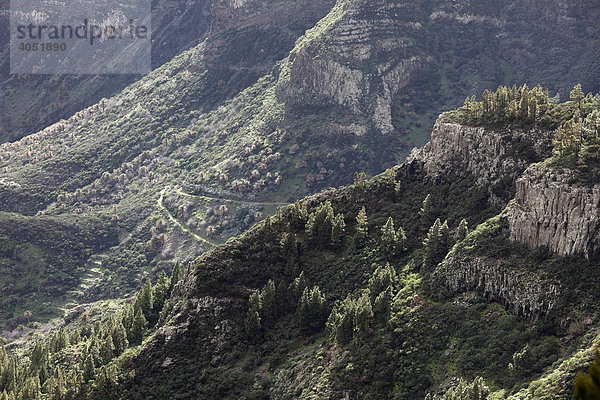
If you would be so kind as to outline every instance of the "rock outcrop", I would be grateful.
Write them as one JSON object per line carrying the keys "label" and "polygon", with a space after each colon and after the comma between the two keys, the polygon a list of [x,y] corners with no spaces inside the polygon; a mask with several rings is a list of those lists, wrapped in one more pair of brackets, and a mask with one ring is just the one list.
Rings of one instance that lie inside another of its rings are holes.
{"label": "rock outcrop", "polygon": [[536,128],[526,129],[508,129],[496,130],[480,127],[469,127],[450,120],[447,116],[442,115],[435,124],[430,142],[420,149],[414,149],[406,162],[421,164],[428,177],[435,181],[446,179],[464,178],[470,175],[475,177],[477,183],[481,185],[497,183],[501,179],[508,177],[516,178],[533,162],[542,160],[551,155],[552,143],[552,131]]}
{"label": "rock outcrop", "polygon": [[459,251],[448,256],[436,269],[432,275],[432,285],[445,286],[453,294],[476,291],[489,300],[500,302],[508,309],[518,315],[529,318],[535,318],[551,311],[556,303],[558,294],[558,288],[542,279],[536,274],[526,271],[515,270],[501,261],[484,257],[474,257],[466,256]]}
{"label": "rock outcrop", "polygon": [[554,253],[565,256],[582,255],[589,258],[600,254],[600,185],[589,186],[574,182],[576,171],[558,170],[548,166],[533,166],[517,182],[516,198],[503,214],[503,218],[508,223],[510,239],[527,244],[530,248],[546,247]]}

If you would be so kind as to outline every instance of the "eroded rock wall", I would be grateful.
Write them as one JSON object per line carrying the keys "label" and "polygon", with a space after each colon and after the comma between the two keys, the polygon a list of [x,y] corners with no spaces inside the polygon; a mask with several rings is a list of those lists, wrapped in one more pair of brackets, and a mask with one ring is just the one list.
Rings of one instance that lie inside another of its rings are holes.
{"label": "eroded rock wall", "polygon": [[558,170],[547,166],[531,167],[517,182],[515,198],[503,215],[509,227],[510,239],[524,243],[533,248],[546,247],[554,253],[565,256],[580,255],[587,257],[597,256],[600,251],[600,185],[591,186],[574,183],[575,172]]}
{"label": "eroded rock wall", "polygon": [[542,160],[551,155],[552,143],[552,131],[533,127],[529,129],[507,129],[497,130],[480,127],[472,127],[459,124],[442,115],[435,124],[430,142],[420,149],[414,149],[406,162],[414,162],[422,164],[423,168],[431,180],[438,180],[446,178],[463,178],[470,175],[475,176],[478,184],[492,184],[505,177],[516,177],[533,162]]}
{"label": "eroded rock wall", "polygon": [[502,303],[505,307],[518,315],[532,318],[549,313],[556,304],[558,289],[555,285],[549,283],[532,272],[516,270],[505,264],[500,260],[489,259],[484,257],[475,257],[465,256],[459,252],[449,255],[436,269],[432,275],[432,284],[445,286],[453,294],[457,294],[472,291],[476,291],[488,299]]}

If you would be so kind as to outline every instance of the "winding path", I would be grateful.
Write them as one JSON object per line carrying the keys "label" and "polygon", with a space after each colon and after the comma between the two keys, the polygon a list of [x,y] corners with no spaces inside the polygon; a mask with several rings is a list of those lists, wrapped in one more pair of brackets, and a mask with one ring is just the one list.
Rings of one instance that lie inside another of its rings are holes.
{"label": "winding path", "polygon": [[225,198],[212,197],[203,195],[195,195],[184,192],[182,190],[179,186],[175,190],[178,194],[189,197],[193,197],[202,199],[207,200],[211,200],[231,202],[237,204],[254,205],[263,205],[284,206],[288,205],[291,203],[273,202],[257,202],[237,200]]}
{"label": "winding path", "polygon": [[[164,195],[171,187],[164,187],[160,193],[160,197],[157,201],[157,206],[167,214],[168,218],[184,232],[189,234],[196,240],[214,247],[219,244],[199,235],[188,228],[178,220],[172,214],[163,203]],[[183,196],[197,198],[205,200],[216,201],[229,202],[237,204],[251,205],[282,206],[288,205],[290,203],[272,202],[257,202],[237,200],[199,195],[195,195],[184,192],[181,187],[176,187],[175,192]]]}
{"label": "winding path", "polygon": [[164,205],[163,202],[165,192],[169,188],[163,188],[157,201],[157,206],[161,209],[167,214],[168,218],[184,232],[189,234],[196,240],[209,245],[215,248],[218,244],[207,239],[195,233],[178,221]]}

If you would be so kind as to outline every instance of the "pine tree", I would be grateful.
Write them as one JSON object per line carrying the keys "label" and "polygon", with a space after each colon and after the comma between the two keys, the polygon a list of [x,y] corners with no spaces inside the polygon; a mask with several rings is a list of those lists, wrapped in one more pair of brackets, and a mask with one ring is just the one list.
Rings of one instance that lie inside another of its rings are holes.
{"label": "pine tree", "polygon": [[402,226],[399,226],[397,230],[396,231],[396,240],[395,249],[396,253],[400,253],[406,251],[407,247],[407,237],[405,232]]}
{"label": "pine tree", "polygon": [[306,230],[313,243],[322,247],[323,247],[329,244],[331,240],[332,227],[334,218],[334,212],[330,201],[326,201],[325,203],[320,204],[317,208],[309,217],[307,224]]}
{"label": "pine tree", "polygon": [[256,290],[250,295],[249,302],[249,310],[246,316],[245,323],[245,328],[247,336],[252,340],[257,340],[260,336],[262,330],[261,323],[261,319],[259,313],[261,306],[261,297],[259,292]]}
{"label": "pine tree", "polygon": [[170,296],[175,286],[183,277],[183,270],[180,264],[181,263],[176,263],[174,267],[171,275],[169,288],[168,291],[168,297]]}
{"label": "pine tree", "polygon": [[581,84],[577,84],[570,93],[570,99],[576,103],[578,108],[579,112],[581,112],[581,102],[585,95],[582,89],[582,85]]}
{"label": "pine tree", "polygon": [[331,238],[331,244],[334,248],[338,248],[343,247],[344,243],[345,236],[345,226],[344,215],[341,213],[336,215],[333,221],[332,227]]}
{"label": "pine tree", "polygon": [[303,271],[302,271],[299,276],[295,278],[293,282],[289,285],[288,289],[291,306],[292,305],[295,309],[304,291],[308,286],[308,284]]}
{"label": "pine tree", "polygon": [[51,341],[50,349],[52,353],[56,353],[60,351],[66,347],[68,343],[68,339],[65,330],[61,327],[58,332],[54,335]]}
{"label": "pine tree", "polygon": [[526,85],[525,86],[521,88],[521,94],[518,111],[518,116],[520,121],[523,122],[528,121],[529,117],[529,91]]}
{"label": "pine tree", "polygon": [[134,317],[128,337],[129,342],[134,345],[138,345],[142,343],[142,341],[147,329],[148,323],[141,309],[142,308],[138,308]]}
{"label": "pine tree", "polygon": [[597,142],[600,136],[600,112],[595,108],[591,113],[589,113],[585,119],[583,124],[584,138],[587,142]]}
{"label": "pine tree", "polygon": [[81,341],[81,336],[79,330],[75,329],[77,330],[73,330],[69,336],[69,344],[71,345],[75,345]]}
{"label": "pine tree", "polygon": [[358,173],[359,172],[355,172],[354,175],[354,184],[357,188],[362,189],[364,189],[366,184],[366,173],[362,172]]}
{"label": "pine tree", "polygon": [[67,386],[68,390],[67,392],[70,399],[75,398],[80,391],[85,381],[83,375],[82,369],[75,367],[69,371],[67,378]]}
{"label": "pine tree", "polygon": [[306,225],[308,214],[305,206],[298,201],[294,205],[290,206],[289,217],[290,228],[297,230],[303,229]]}
{"label": "pine tree", "polygon": [[356,247],[361,248],[366,244],[368,236],[368,220],[366,210],[364,206],[359,210],[356,220],[357,223],[356,228],[356,235],[355,239]]}
{"label": "pine tree", "polygon": [[297,314],[298,322],[302,330],[309,332],[317,331],[324,327],[328,312],[325,298],[318,287],[315,287],[311,290],[305,288],[297,308]]}
{"label": "pine tree", "polygon": [[54,377],[50,378],[45,384],[46,388],[47,388],[48,398],[52,400],[66,400],[67,392],[67,383],[66,378],[64,372],[58,366]]}
{"label": "pine tree", "polygon": [[459,224],[458,228],[457,229],[456,238],[457,242],[460,242],[464,240],[468,234],[468,224],[466,220],[462,219]]}
{"label": "pine tree", "polygon": [[30,373],[37,373],[42,366],[45,361],[48,357],[48,353],[46,348],[41,342],[37,342],[34,347],[30,355],[30,360],[29,367]]}
{"label": "pine tree", "polygon": [[93,330],[93,335],[97,336],[98,337],[102,337],[103,333],[103,328],[99,320],[94,323]]}
{"label": "pine tree", "polygon": [[126,305],[122,314],[122,316],[121,320],[122,324],[126,330],[128,338],[129,340],[129,337],[131,326],[133,322],[134,316],[134,304],[129,304],[131,305]]}
{"label": "pine tree", "polygon": [[335,341],[340,346],[344,346],[352,340],[354,333],[356,307],[356,303],[348,295],[344,301],[336,305],[332,311],[327,321],[326,327],[331,339]]}
{"label": "pine tree", "polygon": [[376,320],[380,323],[384,323],[388,320],[391,311],[392,295],[392,287],[388,286],[384,291],[377,295],[373,304],[373,313]]}
{"label": "pine tree", "polygon": [[2,376],[2,383],[1,388],[7,392],[15,392],[17,388],[17,384],[18,366],[16,357],[11,357],[8,363],[7,368],[3,371]]}
{"label": "pine tree", "polygon": [[152,287],[151,280],[147,279],[143,287],[138,294],[136,298],[136,302],[141,310],[145,318],[149,322],[155,322],[153,310]]}
{"label": "pine tree", "polygon": [[389,217],[387,221],[381,229],[381,243],[382,247],[385,251],[389,253],[393,253],[395,249],[396,243],[396,238],[397,240],[396,233],[394,227],[394,223],[392,217]]}
{"label": "pine tree", "polygon": [[421,229],[426,230],[431,226],[433,218],[433,203],[432,205],[433,200],[430,194],[428,194],[423,201],[422,206],[419,212],[419,215],[421,223]]}
{"label": "pine tree", "polygon": [[116,371],[114,367],[110,366],[102,366],[97,374],[96,383],[96,394],[103,398],[109,398],[113,391],[113,389],[116,384]]}
{"label": "pine tree", "polygon": [[39,379],[36,375],[35,377],[27,377],[19,393],[19,400],[37,400],[41,399],[40,383]]}
{"label": "pine tree", "polygon": [[102,361],[101,357],[100,356],[100,345],[98,342],[98,338],[99,337],[94,334],[91,338],[90,342],[87,349],[87,355],[91,356],[95,366],[97,366],[101,365]]}
{"label": "pine tree", "polygon": [[102,361],[102,364],[107,364],[114,358],[115,354],[115,347],[113,343],[112,335],[108,335],[106,339],[104,341],[100,349],[100,357]]}
{"label": "pine tree", "polygon": [[83,378],[85,382],[87,382],[95,378],[95,366],[93,358],[90,354],[85,359],[83,366]]}
{"label": "pine tree", "polygon": [[440,247],[441,233],[440,235],[441,222],[438,217],[431,227],[424,242],[424,246],[425,254],[423,263],[425,268],[429,268],[437,264],[438,252]]}
{"label": "pine tree", "polygon": [[276,288],[273,280],[269,280],[263,289],[261,293],[261,303],[262,307],[260,313],[262,322],[265,327],[271,327],[275,322],[278,316],[277,302],[276,293]]}
{"label": "pine tree", "polygon": [[295,233],[287,232],[283,234],[280,244],[284,256],[286,260],[286,274],[289,276],[294,276],[297,272],[299,251]]}
{"label": "pine tree", "polygon": [[449,389],[442,395],[437,395],[427,394],[424,400],[487,400],[491,392],[482,377],[477,377],[474,381],[469,384],[461,378],[456,386]]}
{"label": "pine tree", "polygon": [[121,322],[117,321],[114,325],[111,331],[111,334],[116,356],[121,355],[129,345],[125,328]]}
{"label": "pine tree", "polygon": [[451,244],[450,232],[446,219],[440,228],[440,236],[439,247],[437,252],[437,256],[440,261],[445,255]]}
{"label": "pine tree", "polygon": [[381,293],[389,288],[393,287],[397,281],[397,275],[395,270],[388,262],[385,267],[377,266],[371,277],[369,278],[368,287],[371,297],[372,301]]}
{"label": "pine tree", "polygon": [[162,271],[159,276],[159,278],[156,285],[153,289],[152,294],[153,305],[152,307],[154,316],[158,316],[162,310],[165,303],[169,295],[170,282],[164,271]]}
{"label": "pine tree", "polygon": [[370,328],[370,324],[373,318],[372,304],[370,298],[368,291],[364,291],[362,295],[358,300],[356,304],[355,323],[355,329],[358,334],[364,334],[368,332]]}

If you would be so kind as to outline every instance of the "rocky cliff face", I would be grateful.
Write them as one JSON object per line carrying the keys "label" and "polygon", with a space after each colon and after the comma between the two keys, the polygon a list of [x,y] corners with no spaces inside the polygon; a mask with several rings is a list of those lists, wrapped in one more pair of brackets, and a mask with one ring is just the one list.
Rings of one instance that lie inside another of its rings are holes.
{"label": "rocky cliff face", "polygon": [[558,292],[558,287],[543,280],[536,274],[524,271],[515,271],[501,261],[482,257],[465,257],[460,251],[449,256],[437,267],[432,276],[433,285],[440,284],[446,287],[453,294],[463,293],[469,291],[476,291],[489,300],[500,302],[508,309],[518,315],[529,318],[533,318],[546,314],[552,310],[556,303]]}
{"label": "rocky cliff face", "polygon": [[[571,67],[573,75],[556,75],[546,69],[558,60],[555,54],[547,64],[550,53],[539,47],[560,48],[564,42],[578,41],[577,24],[592,23],[577,8],[562,1],[522,2],[487,4],[441,0],[427,2],[339,0],[328,16],[302,38],[284,64],[284,72],[278,84],[279,94],[289,104],[315,104],[315,115],[328,112],[325,104],[336,107],[336,115],[353,128],[348,131],[421,136],[417,143],[423,143],[435,119],[444,106],[453,108],[463,102],[464,95],[509,82],[495,77],[506,76],[502,66],[510,64],[516,82],[542,83],[552,90],[568,90],[562,82],[580,75],[579,79],[594,84]],[[558,33],[561,38],[547,34],[549,29]],[[527,51],[514,51],[516,43]],[[596,29],[589,28],[587,34],[596,34]],[[427,115],[434,108],[435,114]]]}
{"label": "rocky cliff face", "polygon": [[446,179],[464,178],[470,175],[475,177],[478,184],[493,184],[506,177],[516,178],[530,163],[544,159],[551,154],[552,142],[552,131],[535,128],[525,130],[521,129],[508,129],[496,130],[479,127],[470,127],[459,124],[442,115],[437,121],[433,130],[430,142],[421,149],[414,149],[406,162],[420,164],[429,178],[435,181]]}
{"label": "rocky cliff face", "polygon": [[515,198],[503,215],[503,219],[508,223],[510,239],[526,243],[530,247],[546,247],[553,252],[563,256],[580,255],[587,257],[597,256],[600,251],[600,185],[588,186],[581,184],[573,184],[575,172],[558,170],[547,166],[531,167],[517,182]]}

